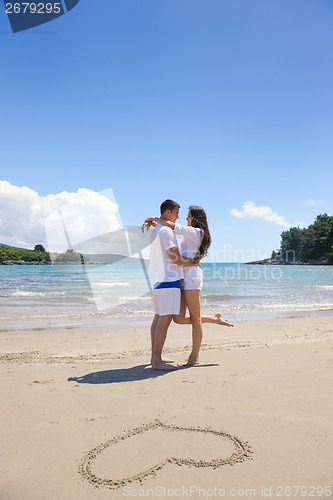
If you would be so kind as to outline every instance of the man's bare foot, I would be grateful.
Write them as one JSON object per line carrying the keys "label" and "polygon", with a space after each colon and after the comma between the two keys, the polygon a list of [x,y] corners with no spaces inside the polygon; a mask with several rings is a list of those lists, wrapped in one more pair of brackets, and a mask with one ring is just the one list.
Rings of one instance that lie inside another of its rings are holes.
{"label": "man's bare foot", "polygon": [[216,320],[216,324],[220,324],[221,325],[230,327],[234,327],[234,324],[233,324],[227,320],[223,319],[221,313],[216,313],[214,316],[214,317]]}
{"label": "man's bare foot", "polygon": [[177,363],[177,366],[181,367],[190,366],[198,365],[199,363],[199,359],[200,358],[196,357],[189,356],[188,358],[179,363]]}
{"label": "man's bare foot", "polygon": [[[163,359],[162,357],[162,361],[165,363],[174,363],[174,360],[168,359]],[[150,362],[152,365],[152,358]]]}
{"label": "man's bare foot", "polygon": [[173,371],[178,369],[177,366],[172,365],[165,362],[166,361],[160,360],[162,361],[152,362],[151,365],[153,370],[154,370]]}

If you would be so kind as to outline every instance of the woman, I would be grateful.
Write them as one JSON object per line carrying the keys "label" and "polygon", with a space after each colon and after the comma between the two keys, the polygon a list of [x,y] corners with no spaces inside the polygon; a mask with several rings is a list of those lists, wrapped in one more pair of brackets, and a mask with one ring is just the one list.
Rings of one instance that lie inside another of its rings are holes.
{"label": "woman", "polygon": [[[189,267],[184,267],[184,280],[181,298],[181,305],[179,315],[174,317],[174,321],[179,324],[192,324],[192,350],[188,358],[177,365],[179,366],[191,366],[199,363],[199,352],[202,340],[202,323],[212,323],[232,327],[235,325],[222,319],[220,312],[213,317],[201,316],[200,307],[200,293],[203,283],[203,273],[200,266],[191,266]],[[199,261],[206,256],[211,243],[211,238],[209,230],[205,210],[201,207],[190,205],[187,218],[188,227],[156,217],[150,217],[146,219],[143,226],[148,228],[152,225],[160,224],[169,226],[179,237],[179,250],[181,255],[197,261]],[[190,316],[186,317],[186,308],[188,308]]]}

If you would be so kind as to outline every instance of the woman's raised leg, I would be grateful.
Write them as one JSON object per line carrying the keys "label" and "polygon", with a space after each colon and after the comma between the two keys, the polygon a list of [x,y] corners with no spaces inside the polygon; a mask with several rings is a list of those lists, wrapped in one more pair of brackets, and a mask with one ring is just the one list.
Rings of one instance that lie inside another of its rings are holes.
{"label": "woman's raised leg", "polygon": [[181,290],[181,296],[180,311],[178,315],[174,315],[173,317],[173,321],[178,324],[191,324],[191,320],[189,316],[187,318],[186,315],[186,307],[187,309],[185,298],[184,290]]}
{"label": "woman's raised leg", "polygon": [[234,324],[225,319],[222,318],[222,314],[220,313],[216,313],[214,316],[210,317],[206,316],[202,316],[201,319],[202,323],[210,323],[225,326],[230,327],[234,327]]}
{"label": "woman's raised leg", "polygon": [[[179,315],[173,315],[173,321],[177,324],[193,324],[190,315],[186,316],[186,312],[187,306],[185,299],[185,292],[183,289],[181,292],[181,302],[180,311]],[[221,313],[217,313],[213,316],[201,316],[201,323],[209,323],[224,326],[233,327],[233,324],[227,320],[223,319]]]}

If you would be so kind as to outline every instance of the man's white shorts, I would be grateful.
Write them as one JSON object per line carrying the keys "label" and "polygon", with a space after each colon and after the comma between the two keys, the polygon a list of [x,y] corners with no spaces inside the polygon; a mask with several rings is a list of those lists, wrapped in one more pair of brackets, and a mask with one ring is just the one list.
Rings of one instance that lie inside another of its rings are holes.
{"label": "man's white shorts", "polygon": [[154,313],[161,316],[168,315],[178,315],[180,311],[181,292],[179,288],[163,288],[159,289],[153,289],[153,299]]}

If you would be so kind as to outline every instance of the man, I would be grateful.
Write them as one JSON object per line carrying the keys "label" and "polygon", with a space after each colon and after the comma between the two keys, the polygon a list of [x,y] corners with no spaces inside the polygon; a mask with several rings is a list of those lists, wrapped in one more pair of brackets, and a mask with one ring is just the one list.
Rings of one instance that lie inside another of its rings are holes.
{"label": "man", "polygon": [[[180,282],[183,278],[183,266],[199,265],[191,259],[181,256],[179,252],[176,236],[173,230],[168,226],[157,225],[152,235],[152,241],[150,247],[150,279],[153,286],[153,292],[154,318],[151,327],[151,340],[152,352],[151,365],[154,370],[166,370],[168,371],[177,369],[174,365],[168,364],[167,360],[162,360],[162,352],[167,334],[168,328],[174,316],[179,314],[181,297]],[[167,221],[175,222],[179,217],[180,204],[167,198],[160,206],[161,218]]]}

